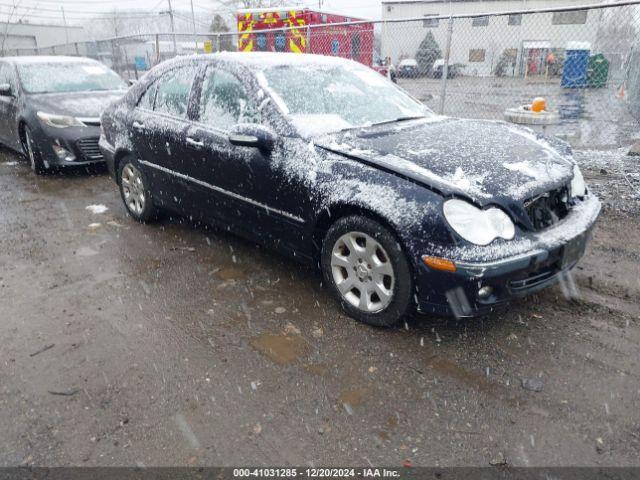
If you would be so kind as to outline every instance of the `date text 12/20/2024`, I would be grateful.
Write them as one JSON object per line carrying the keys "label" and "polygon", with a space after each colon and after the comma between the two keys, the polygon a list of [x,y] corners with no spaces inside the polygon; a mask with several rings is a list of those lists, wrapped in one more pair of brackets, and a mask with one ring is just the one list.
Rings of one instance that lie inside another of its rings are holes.
{"label": "date text 12/20/2024", "polygon": [[238,468],[233,470],[233,474],[234,478],[336,478],[401,478],[400,471],[396,469],[378,468],[304,468],[300,469],[296,468]]}

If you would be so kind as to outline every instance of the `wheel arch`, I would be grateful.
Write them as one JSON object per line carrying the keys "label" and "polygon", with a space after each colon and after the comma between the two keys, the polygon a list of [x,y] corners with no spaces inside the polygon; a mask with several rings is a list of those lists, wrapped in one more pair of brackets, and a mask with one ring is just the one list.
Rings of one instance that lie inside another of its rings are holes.
{"label": "wheel arch", "polygon": [[362,205],[343,202],[341,202],[322,209],[317,218],[313,231],[313,240],[314,250],[313,252],[314,264],[320,267],[320,260],[322,249],[324,239],[328,231],[335,222],[342,218],[353,215],[360,215],[366,217],[379,223],[389,230],[401,247],[410,265],[415,263],[410,258],[406,243],[399,234],[397,226],[392,223],[388,218],[371,208]]}
{"label": "wheel arch", "polygon": [[117,182],[119,185],[119,178],[118,174],[121,162],[127,158],[135,158],[133,152],[126,148],[121,148],[116,150],[114,154],[113,161],[114,174]]}

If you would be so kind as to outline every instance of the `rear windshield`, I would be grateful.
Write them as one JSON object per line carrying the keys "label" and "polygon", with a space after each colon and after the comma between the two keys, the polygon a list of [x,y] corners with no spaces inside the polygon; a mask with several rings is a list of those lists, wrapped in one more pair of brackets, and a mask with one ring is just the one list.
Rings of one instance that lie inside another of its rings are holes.
{"label": "rear windshield", "polygon": [[56,93],[90,91],[105,91],[126,89],[127,85],[116,73],[105,66],[97,63],[85,63],[75,62],[73,63],[38,63],[18,65],[19,76],[25,91],[31,93]]}

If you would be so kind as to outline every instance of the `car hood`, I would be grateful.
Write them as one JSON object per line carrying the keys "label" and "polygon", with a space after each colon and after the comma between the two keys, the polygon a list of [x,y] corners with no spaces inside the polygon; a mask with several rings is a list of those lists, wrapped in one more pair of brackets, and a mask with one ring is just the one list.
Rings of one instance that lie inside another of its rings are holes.
{"label": "car hood", "polygon": [[464,195],[481,204],[521,201],[570,182],[573,174],[573,163],[570,148],[561,141],[536,135],[532,130],[501,122],[463,119],[435,116],[431,118],[343,132],[316,139],[315,144],[320,147],[423,184],[446,195]]}
{"label": "car hood", "polygon": [[127,92],[123,90],[115,91],[96,91],[86,92],[33,94],[29,95],[29,102],[34,110],[49,113],[79,117],[95,118],[100,116],[106,107],[112,102],[122,97]]}

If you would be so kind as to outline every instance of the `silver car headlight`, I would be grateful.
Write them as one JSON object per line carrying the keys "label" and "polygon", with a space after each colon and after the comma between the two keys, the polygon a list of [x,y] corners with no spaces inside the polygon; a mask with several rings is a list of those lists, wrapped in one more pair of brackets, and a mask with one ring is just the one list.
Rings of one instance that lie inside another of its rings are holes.
{"label": "silver car headlight", "polygon": [[450,199],[444,203],[443,209],[445,218],[454,231],[467,241],[479,245],[487,245],[499,237],[510,240],[515,236],[515,226],[507,214],[501,209],[494,207],[483,210],[465,201],[457,199]]}
{"label": "silver car headlight", "polygon": [[43,124],[56,128],[78,127],[87,126],[78,119],[72,116],[67,116],[47,113],[38,111],[36,115]]}
{"label": "silver car headlight", "polygon": [[579,165],[574,165],[573,172],[573,177],[571,181],[570,187],[572,196],[584,197],[586,193],[586,184],[583,176],[578,166]]}

